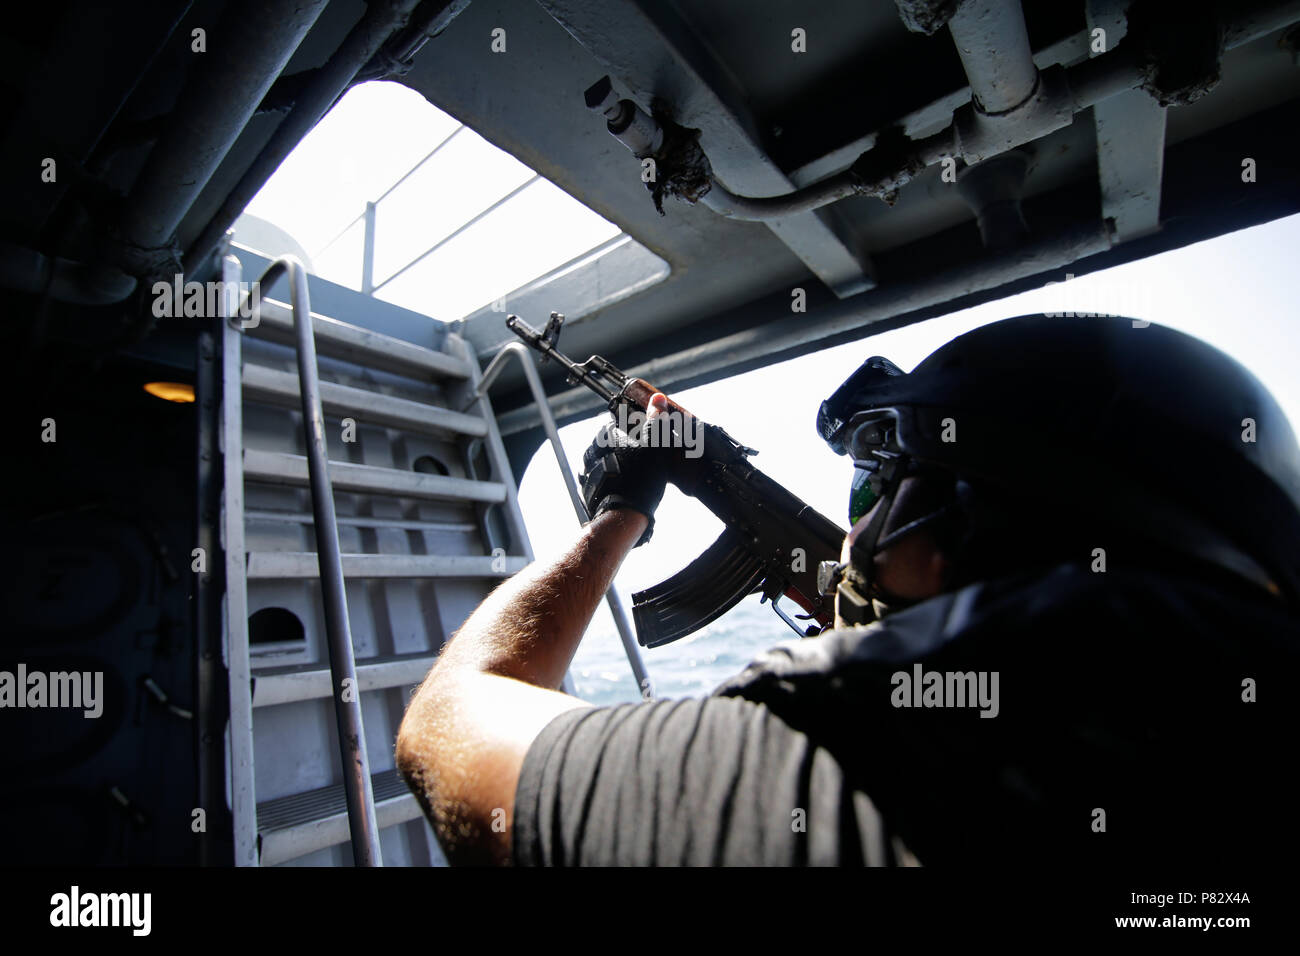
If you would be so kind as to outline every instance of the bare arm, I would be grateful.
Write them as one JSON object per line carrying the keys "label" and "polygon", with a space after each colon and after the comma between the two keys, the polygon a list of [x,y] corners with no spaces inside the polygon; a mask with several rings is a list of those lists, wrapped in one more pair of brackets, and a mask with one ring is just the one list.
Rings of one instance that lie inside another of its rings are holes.
{"label": "bare arm", "polygon": [[620,564],[647,526],[647,517],[630,510],[614,510],[589,523],[569,552],[552,564],[534,563],[494,590],[453,637],[409,705],[397,739],[397,764],[423,805],[452,863],[506,863],[510,859],[515,790],[526,751],[539,733],[557,714],[588,704],[557,691],[581,637]]}

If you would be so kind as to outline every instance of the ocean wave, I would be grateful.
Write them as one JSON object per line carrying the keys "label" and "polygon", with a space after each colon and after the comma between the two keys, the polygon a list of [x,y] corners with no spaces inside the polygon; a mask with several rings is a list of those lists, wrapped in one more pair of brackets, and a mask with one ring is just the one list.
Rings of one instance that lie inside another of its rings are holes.
{"label": "ocean wave", "polygon": [[[688,638],[657,648],[640,651],[657,698],[704,697],[767,650],[796,636],[769,607],[752,598]],[[577,651],[570,671],[578,696],[598,706],[640,700],[640,693],[616,630],[592,626]]]}

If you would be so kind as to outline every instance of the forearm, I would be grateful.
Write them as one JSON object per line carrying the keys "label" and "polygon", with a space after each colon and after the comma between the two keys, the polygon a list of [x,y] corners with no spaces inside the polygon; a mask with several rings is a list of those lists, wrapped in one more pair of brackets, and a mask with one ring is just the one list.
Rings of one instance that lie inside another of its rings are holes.
{"label": "forearm", "polygon": [[623,560],[646,527],[647,519],[634,511],[618,510],[604,514],[588,525],[572,548],[554,563],[535,562],[495,589],[459,630],[443,652],[430,677],[450,676],[455,672],[478,672],[513,678],[545,688],[558,689],[584,631]]}
{"label": "forearm", "polygon": [[[553,562],[536,562],[495,589],[444,647],[435,666],[410,702],[396,741],[396,762],[436,830],[449,859],[458,862],[509,862],[512,844],[515,791],[526,756],[538,735],[561,713],[590,705],[558,691],[583,633],[628,551],[640,540],[663,490],[653,488],[653,476],[628,461],[628,480],[618,486],[624,496],[645,506],[611,509],[587,525],[569,551]],[[589,510],[598,511],[602,502],[583,491]]]}

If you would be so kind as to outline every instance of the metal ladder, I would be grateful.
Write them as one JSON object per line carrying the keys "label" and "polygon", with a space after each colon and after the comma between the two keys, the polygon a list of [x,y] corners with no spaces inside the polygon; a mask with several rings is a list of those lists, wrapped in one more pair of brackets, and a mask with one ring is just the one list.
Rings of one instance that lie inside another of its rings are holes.
{"label": "metal ladder", "polygon": [[[297,264],[276,260],[265,281],[289,274],[292,305],[263,299],[257,319],[243,319],[231,291],[238,288],[241,266],[232,254],[224,260],[221,436],[225,463],[222,530],[225,559],[224,650],[229,676],[228,782],[238,865],[445,862],[419,806],[394,768],[393,741],[411,689],[428,672],[442,644],[495,584],[532,560],[515,484],[473,352],[459,336],[449,334],[438,351],[319,315],[309,314],[306,275]],[[325,446],[336,455],[323,468]]]}

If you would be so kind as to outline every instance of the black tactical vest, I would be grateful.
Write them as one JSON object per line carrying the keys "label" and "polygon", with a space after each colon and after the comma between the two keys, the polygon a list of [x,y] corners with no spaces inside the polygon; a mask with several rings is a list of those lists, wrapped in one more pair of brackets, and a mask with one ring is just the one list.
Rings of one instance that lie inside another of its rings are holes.
{"label": "black tactical vest", "polygon": [[1116,863],[1146,860],[1247,860],[1300,848],[1288,782],[1294,757],[1300,656],[1300,621],[1267,595],[1228,579],[1132,568],[1093,573],[1086,564],[1067,564],[1043,572],[972,585],[892,614],[873,624],[788,643],[769,652],[714,692],[759,701],[832,752],[922,864],[983,864],[998,860]]}

